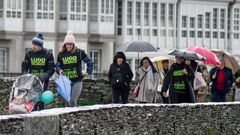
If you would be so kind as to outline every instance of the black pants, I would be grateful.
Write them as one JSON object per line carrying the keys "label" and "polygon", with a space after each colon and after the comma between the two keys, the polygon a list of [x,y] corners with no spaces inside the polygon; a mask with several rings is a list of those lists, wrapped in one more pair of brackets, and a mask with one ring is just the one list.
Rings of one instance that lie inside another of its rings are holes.
{"label": "black pants", "polygon": [[[44,82],[44,91],[50,90],[49,89],[49,81],[48,80]],[[40,103],[38,105],[38,110],[44,110],[44,104],[41,100]]]}
{"label": "black pants", "polygon": [[121,98],[121,103],[125,104],[128,103],[129,92],[129,88],[128,87],[126,88],[118,88],[112,87],[112,102],[115,103],[120,103],[120,96]]}
{"label": "black pants", "polygon": [[185,92],[187,93],[181,93],[173,91],[171,91],[170,94],[170,103],[191,103],[191,99],[189,93]]}
{"label": "black pants", "polygon": [[164,97],[162,92],[159,94],[161,94],[162,100],[164,104],[168,104],[169,102],[169,97]]}

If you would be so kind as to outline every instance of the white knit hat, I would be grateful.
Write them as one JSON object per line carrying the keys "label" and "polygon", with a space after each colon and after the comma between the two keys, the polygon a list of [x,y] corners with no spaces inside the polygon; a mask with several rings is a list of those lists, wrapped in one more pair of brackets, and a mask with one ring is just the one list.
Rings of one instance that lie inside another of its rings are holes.
{"label": "white knit hat", "polygon": [[75,38],[72,31],[68,31],[66,37],[65,35],[64,44],[69,43],[73,43],[75,46]]}

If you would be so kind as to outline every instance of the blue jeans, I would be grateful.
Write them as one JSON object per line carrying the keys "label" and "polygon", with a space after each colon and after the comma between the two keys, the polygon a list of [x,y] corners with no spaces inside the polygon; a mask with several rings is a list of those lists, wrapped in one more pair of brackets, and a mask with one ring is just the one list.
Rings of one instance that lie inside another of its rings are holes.
{"label": "blue jeans", "polygon": [[223,90],[213,90],[212,93],[212,102],[226,102],[226,92]]}

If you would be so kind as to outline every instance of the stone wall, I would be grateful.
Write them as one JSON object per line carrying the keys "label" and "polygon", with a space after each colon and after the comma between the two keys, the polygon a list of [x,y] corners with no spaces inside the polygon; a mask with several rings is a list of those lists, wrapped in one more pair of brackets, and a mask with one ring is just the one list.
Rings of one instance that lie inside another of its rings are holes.
{"label": "stone wall", "polygon": [[240,134],[240,119],[239,115],[240,109],[240,103],[232,103],[218,104],[209,103],[205,104],[183,104],[177,105],[139,104],[134,104],[118,105],[114,104],[89,106],[73,108],[63,108],[51,109],[24,115],[16,115],[0,116],[0,134],[21,134],[28,135],[32,134],[37,135],[43,134],[66,135],[74,134],[91,135],[99,134],[100,135],[105,134],[124,135],[128,134],[141,135],[157,135],[168,134],[191,135],[195,134],[200,135],[212,135],[219,134],[230,135]]}

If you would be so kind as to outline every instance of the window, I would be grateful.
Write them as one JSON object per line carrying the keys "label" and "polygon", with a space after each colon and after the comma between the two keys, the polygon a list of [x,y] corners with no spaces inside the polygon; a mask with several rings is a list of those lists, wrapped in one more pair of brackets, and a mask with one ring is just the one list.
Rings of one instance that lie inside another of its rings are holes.
{"label": "window", "polygon": [[123,29],[119,28],[117,30],[117,35],[122,35],[122,30]]}
{"label": "window", "polygon": [[190,31],[190,36],[191,38],[195,38],[195,31]]}
{"label": "window", "polygon": [[187,31],[182,31],[182,37],[187,37]]}
{"label": "window", "polygon": [[205,15],[205,28],[208,29],[210,28],[210,13],[208,11]]}
{"label": "window", "polygon": [[37,8],[38,6],[37,11],[37,19],[50,19],[50,20],[54,19],[54,7],[53,9],[54,5],[53,0],[37,0]]}
{"label": "window", "polygon": [[168,19],[170,28],[171,27],[173,27],[173,21],[174,15],[173,17],[174,13],[174,5],[173,4],[169,4],[169,15],[168,13],[169,18]]}
{"label": "window", "polygon": [[135,59],[135,69],[137,69],[140,65],[140,60],[139,59]]}
{"label": "window", "polygon": [[218,32],[213,32],[213,38],[218,38]]}
{"label": "window", "polygon": [[126,64],[127,62],[130,66],[131,68],[132,64],[132,61],[134,60],[130,59],[126,59]]}
{"label": "window", "polygon": [[90,8],[89,6],[90,10],[90,15],[89,18],[90,16],[90,21],[93,22],[97,22],[98,20],[98,2],[99,4],[98,0],[92,0],[90,3]]}
{"label": "window", "polygon": [[34,19],[34,1],[32,0],[26,0],[26,19]]}
{"label": "window", "polygon": [[213,10],[213,29],[217,29],[217,24],[218,22],[217,18],[218,20],[218,10],[219,9],[215,8]]}
{"label": "window", "polygon": [[221,9],[220,14],[220,29],[224,29],[225,27],[225,9]]}
{"label": "window", "polygon": [[144,29],[144,36],[149,36],[150,32],[149,33],[149,29]]}
{"label": "window", "polygon": [[83,21],[87,21],[87,17],[86,8],[87,4],[86,6],[86,0],[71,0],[70,9],[71,9],[70,12],[70,20]]}
{"label": "window", "polygon": [[191,17],[190,18],[190,28],[195,28],[195,18]]}
{"label": "window", "polygon": [[60,9],[59,19],[62,20],[67,20],[67,12],[68,8],[67,10],[68,6],[68,1],[64,0],[60,0],[59,5],[60,3],[59,7],[60,7],[59,11]]}
{"label": "window", "polygon": [[235,33],[234,35],[234,39],[239,39],[239,34]]}
{"label": "window", "polygon": [[205,33],[205,37],[208,38],[212,37],[211,36],[209,31],[206,31]]}
{"label": "window", "polygon": [[152,26],[157,26],[157,3],[153,3],[152,6]]}
{"label": "window", "polygon": [[239,8],[235,8],[234,11],[234,30],[237,30],[238,32],[239,28],[239,22],[240,18],[239,20],[240,13],[239,15],[240,12],[240,9]]}
{"label": "window", "polygon": [[136,2],[136,25],[140,26],[141,24],[141,14],[140,16],[141,12],[141,3],[140,2]]}
{"label": "window", "polygon": [[166,25],[165,13],[166,9],[166,4],[161,3],[163,4],[161,4],[160,15],[160,22],[162,27],[165,27]]}
{"label": "window", "polygon": [[161,37],[166,37],[166,30],[162,30],[160,31],[161,33]]}
{"label": "window", "polygon": [[105,0],[106,4],[106,14],[109,14],[110,12],[110,7],[109,9],[110,1],[111,0]]}
{"label": "window", "polygon": [[117,26],[122,26],[122,9],[123,11],[122,6],[122,1],[118,1],[118,5],[117,3],[118,8],[117,11],[118,9],[117,16]]}
{"label": "window", "polygon": [[100,50],[91,50],[90,52],[90,56],[93,62],[93,73],[99,73],[100,71],[100,58],[101,58],[100,54]]}
{"label": "window", "polygon": [[141,34],[141,29],[136,29],[136,35],[140,36]]}
{"label": "window", "polygon": [[[101,13],[104,14],[105,13],[104,10],[105,9],[104,2],[105,4],[104,0],[101,0]],[[123,1],[118,1],[121,2]]]}
{"label": "window", "polygon": [[183,28],[187,28],[187,16],[182,16],[182,26]]}
{"label": "window", "polygon": [[128,1],[127,6],[127,23],[128,25],[132,25],[132,17],[133,19],[132,14],[132,2]]}
{"label": "window", "polygon": [[3,1],[5,0],[0,0],[0,18],[4,17],[3,16],[3,10],[4,5]]}
{"label": "window", "polygon": [[168,33],[169,38],[170,37],[174,37],[174,31],[173,30],[169,30]]}
{"label": "window", "polygon": [[202,31],[198,31],[197,34],[197,35],[198,38],[202,38],[203,36],[203,32]]}
{"label": "window", "polygon": [[149,3],[144,3],[144,25],[147,26],[149,25]]}
{"label": "window", "polygon": [[225,37],[225,32],[220,32],[220,38],[224,39]]}
{"label": "window", "polygon": [[[7,0],[6,3],[7,1],[7,5],[6,16],[8,18],[21,18],[21,0]],[[2,1],[1,3],[3,3]]]}
{"label": "window", "polygon": [[202,15],[198,15],[198,28],[203,28],[203,16]]}
{"label": "window", "polygon": [[111,0],[110,13],[113,14],[113,7],[114,9],[113,2],[115,1]]}
{"label": "window", "polygon": [[8,52],[8,49],[6,48],[0,48],[0,72],[7,72],[7,67],[8,69],[7,64],[8,59],[7,61]]}
{"label": "window", "polygon": [[127,31],[127,35],[133,35],[133,30],[130,28],[128,28]]}
{"label": "window", "polygon": [[153,37],[154,36],[158,36],[158,34],[157,29],[153,29],[152,32]]}

